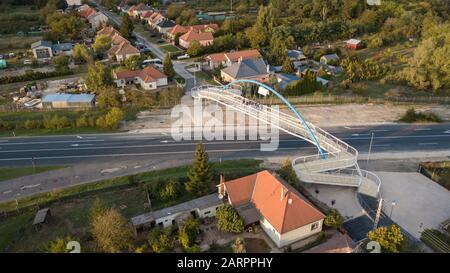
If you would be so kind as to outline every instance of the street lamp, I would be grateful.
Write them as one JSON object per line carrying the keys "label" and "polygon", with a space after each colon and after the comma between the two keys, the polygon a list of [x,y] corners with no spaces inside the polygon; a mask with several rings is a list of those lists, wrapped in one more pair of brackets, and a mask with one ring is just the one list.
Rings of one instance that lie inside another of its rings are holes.
{"label": "street lamp", "polygon": [[394,199],[391,203],[391,209],[390,216],[388,217],[392,218],[392,214],[395,206],[396,205],[396,201]]}
{"label": "street lamp", "polygon": [[372,148],[373,140],[374,136],[374,132],[371,132],[371,139],[370,141],[368,154],[366,163],[366,167],[368,170],[368,168],[370,157],[371,152]]}

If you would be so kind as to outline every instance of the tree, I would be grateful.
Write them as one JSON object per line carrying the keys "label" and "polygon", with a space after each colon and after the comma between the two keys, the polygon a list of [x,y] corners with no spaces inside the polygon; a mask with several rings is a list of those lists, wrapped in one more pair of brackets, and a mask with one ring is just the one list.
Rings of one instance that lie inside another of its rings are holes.
{"label": "tree", "polygon": [[65,237],[67,238],[63,238],[59,237],[54,240],[55,241],[50,242],[48,247],[47,248],[47,252],[50,253],[69,253],[70,249],[67,249],[67,243],[74,240],[69,236]]}
{"label": "tree", "polygon": [[246,33],[251,44],[252,48],[259,49],[268,45],[275,25],[275,21],[273,5],[269,4],[267,7],[263,6],[260,6],[257,18],[255,23],[253,27],[248,29]]}
{"label": "tree", "polygon": [[124,13],[126,14],[122,15],[121,21],[121,25],[119,29],[120,34],[126,39],[130,39],[131,38],[133,33],[134,27],[133,23],[128,15],[128,14]]}
{"label": "tree", "polygon": [[112,84],[112,77],[110,67],[100,62],[95,62],[97,63],[91,64],[88,67],[88,73],[86,81],[86,84],[89,89],[95,92],[96,92]]}
{"label": "tree", "polygon": [[203,48],[199,41],[193,41],[191,42],[190,43],[189,47],[186,52],[189,56],[194,57],[201,55]]}
{"label": "tree", "polygon": [[232,245],[233,254],[234,253],[246,253],[245,242],[242,238],[238,237],[237,237],[235,241]]}
{"label": "tree", "polygon": [[134,55],[128,58],[124,61],[124,65],[127,70],[132,70],[132,71],[140,69],[142,65],[142,60],[140,56]]}
{"label": "tree", "polygon": [[133,233],[128,223],[127,219],[122,216],[116,209],[109,209],[104,213],[97,216],[92,220],[91,225],[91,232],[93,236],[95,241],[100,249],[105,252],[116,253],[121,251],[129,247],[132,239]]}
{"label": "tree", "polygon": [[96,104],[99,108],[106,109],[112,108],[115,107],[120,107],[121,105],[120,95],[115,88],[111,87],[100,88],[96,93],[97,93],[96,100]]}
{"label": "tree", "polygon": [[217,224],[217,229],[225,231],[235,233],[239,233],[243,231],[244,229],[244,223],[235,209],[230,205],[225,205],[223,206],[218,208],[216,212]]}
{"label": "tree", "polygon": [[68,69],[69,63],[69,58],[65,55],[62,54],[53,58],[53,62],[56,67],[57,71],[58,70]]}
{"label": "tree", "polygon": [[169,182],[167,182],[159,194],[161,199],[164,200],[175,200],[178,196],[180,192],[179,183],[178,181],[174,180],[169,180]]}
{"label": "tree", "polygon": [[337,229],[340,229],[342,225],[343,221],[343,217],[341,215],[338,211],[339,210],[332,208],[326,217],[324,221],[324,224],[329,227],[333,227]]}
{"label": "tree", "polygon": [[101,55],[105,53],[106,51],[110,49],[112,44],[112,40],[110,36],[104,35],[100,35],[98,36],[97,36],[94,43],[92,47],[93,47],[94,51],[97,55]]}
{"label": "tree", "polygon": [[114,107],[103,117],[101,117],[97,120],[97,124],[99,127],[111,129],[116,129],[120,123],[123,117],[123,112],[120,108]]}
{"label": "tree", "polygon": [[295,187],[297,187],[298,186],[300,182],[292,166],[290,159],[285,159],[282,164],[282,167],[278,170],[278,174],[286,181],[291,185]]}
{"label": "tree", "polygon": [[402,71],[402,77],[407,80],[409,84],[419,89],[426,89],[431,88],[435,90],[450,86],[450,67],[448,57],[448,52],[450,52],[450,24],[443,24],[436,27],[440,29],[440,31],[434,31],[433,28],[430,30],[433,34],[421,41],[417,48],[415,49],[413,57],[409,61],[409,66]]}
{"label": "tree", "polygon": [[71,13],[67,14],[63,13],[54,12],[47,15],[45,21],[48,26],[49,26],[52,40],[56,42],[57,41],[73,40],[77,39],[81,37],[82,30],[85,28],[85,24],[83,20],[75,13]]}
{"label": "tree", "polygon": [[282,68],[282,72],[285,73],[290,74],[295,72],[295,68],[293,62],[286,56],[283,63]]}
{"label": "tree", "polygon": [[189,180],[186,184],[186,190],[196,196],[201,196],[206,194],[210,192],[210,186],[212,182],[212,173],[208,154],[204,150],[203,146],[200,142],[196,147],[196,149],[194,161],[188,172],[188,178]]}
{"label": "tree", "polygon": [[167,75],[170,80],[172,80],[175,76],[176,75],[171,58],[170,57],[167,53],[163,61],[163,71],[165,75]]}
{"label": "tree", "polygon": [[179,230],[179,238],[180,244],[184,247],[182,248],[188,249],[194,245],[195,241],[196,241],[200,231],[199,228],[199,224],[196,218],[189,218],[189,219],[185,221]]}
{"label": "tree", "polygon": [[93,59],[92,55],[88,48],[85,45],[81,44],[76,44],[73,48],[72,53],[72,57],[76,63],[77,62],[81,63],[84,62],[91,62]]}
{"label": "tree", "polygon": [[405,248],[405,243],[404,237],[399,227],[394,224],[390,225],[392,226],[386,227],[379,227],[373,231],[369,231],[368,236],[370,240],[378,242],[384,251],[393,253],[397,253]]}
{"label": "tree", "polygon": [[90,213],[89,216],[91,220],[95,219],[100,216],[101,216],[107,211],[107,207],[105,206],[103,202],[100,198],[96,197],[90,209]]}
{"label": "tree", "polygon": [[153,251],[154,252],[158,253],[169,252],[174,249],[174,243],[175,241],[171,234],[172,232],[170,228],[163,228],[165,229],[157,228],[153,228],[149,233],[149,235],[148,242]]}

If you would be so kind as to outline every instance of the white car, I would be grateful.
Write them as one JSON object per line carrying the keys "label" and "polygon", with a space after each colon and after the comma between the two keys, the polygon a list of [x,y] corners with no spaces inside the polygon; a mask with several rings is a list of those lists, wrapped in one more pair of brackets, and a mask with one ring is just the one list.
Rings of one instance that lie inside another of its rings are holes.
{"label": "white car", "polygon": [[27,59],[28,60],[24,60],[23,63],[25,65],[31,65],[32,63],[32,61]]}
{"label": "white car", "polygon": [[181,60],[182,59],[188,59],[191,57],[187,54],[183,54],[185,55],[178,56],[177,59]]}
{"label": "white car", "polygon": [[149,60],[144,60],[142,63],[142,64],[144,67],[149,65],[153,65],[159,68],[162,68],[163,66],[163,62],[159,59],[147,59]]}

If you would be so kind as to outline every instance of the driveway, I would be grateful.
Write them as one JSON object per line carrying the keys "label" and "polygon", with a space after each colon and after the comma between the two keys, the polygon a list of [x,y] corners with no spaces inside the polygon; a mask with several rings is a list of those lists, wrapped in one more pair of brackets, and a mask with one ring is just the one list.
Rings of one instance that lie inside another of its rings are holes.
{"label": "driveway", "polygon": [[[438,228],[439,224],[450,217],[450,191],[422,175],[418,173],[386,172],[376,172],[382,182],[381,190],[384,200],[383,210],[388,217],[392,214],[391,218],[416,238],[420,238],[420,232],[426,228]],[[392,207],[392,201],[396,203]]]}

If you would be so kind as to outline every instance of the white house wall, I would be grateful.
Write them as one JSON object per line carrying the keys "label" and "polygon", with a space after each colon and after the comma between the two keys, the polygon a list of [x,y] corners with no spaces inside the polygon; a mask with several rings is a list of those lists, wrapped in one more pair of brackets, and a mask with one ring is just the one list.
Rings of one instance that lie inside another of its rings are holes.
{"label": "white house wall", "polygon": [[302,239],[309,237],[321,231],[322,229],[322,224],[323,220],[318,221],[319,225],[315,230],[311,231],[311,227],[312,223],[280,235],[270,223],[264,218],[260,222],[261,226],[265,232],[279,248],[281,248],[291,244]]}
{"label": "white house wall", "polygon": [[314,223],[310,224],[304,226],[294,230],[288,232],[281,235],[280,240],[279,247],[283,247],[293,243],[297,241],[311,236],[318,233],[322,230],[322,224],[323,220],[319,220],[321,221],[315,222],[316,223],[320,223],[318,227],[312,231],[311,232],[311,227]]}
{"label": "white house wall", "polygon": [[157,84],[158,88],[160,86],[164,86],[168,85],[168,79],[166,78],[161,78],[157,80]]}

